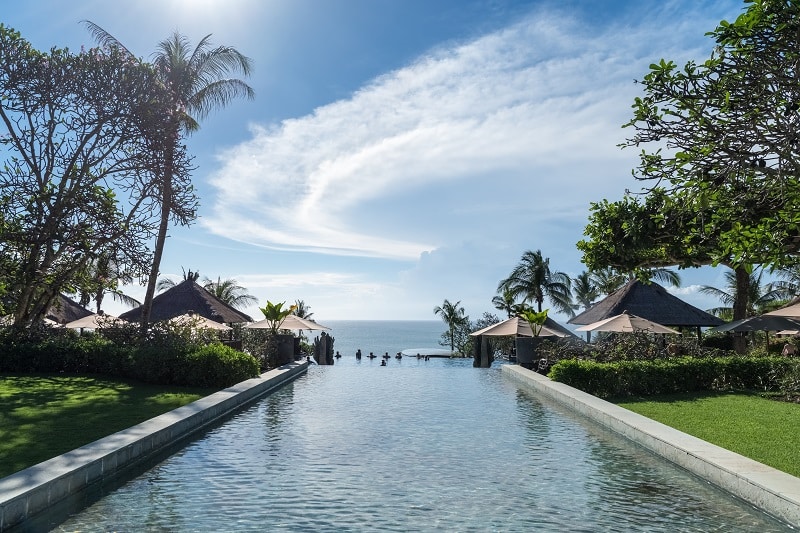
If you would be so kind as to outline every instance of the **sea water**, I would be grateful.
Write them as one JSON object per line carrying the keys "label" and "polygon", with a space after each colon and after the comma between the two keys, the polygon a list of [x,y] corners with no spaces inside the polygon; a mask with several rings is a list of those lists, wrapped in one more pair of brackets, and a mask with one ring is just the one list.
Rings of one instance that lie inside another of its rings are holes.
{"label": "sea water", "polygon": [[[365,357],[371,352],[380,357],[387,352],[390,356],[407,349],[439,349],[450,348],[441,345],[442,336],[447,330],[447,325],[441,320],[392,321],[380,320],[367,321],[363,320],[337,320],[325,321],[319,320],[321,324],[332,329],[328,332],[334,339],[334,351],[339,351],[343,358],[354,358],[356,352],[359,348]],[[308,337],[313,340],[320,332],[303,332]]]}

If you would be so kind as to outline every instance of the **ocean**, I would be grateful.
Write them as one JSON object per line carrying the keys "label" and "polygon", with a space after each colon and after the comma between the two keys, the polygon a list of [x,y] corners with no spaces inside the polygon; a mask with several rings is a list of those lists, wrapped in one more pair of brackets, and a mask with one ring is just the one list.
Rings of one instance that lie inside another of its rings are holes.
{"label": "ocean", "polygon": [[[321,324],[330,328],[329,334],[334,338],[334,351],[339,351],[343,357],[354,358],[357,350],[361,349],[363,356],[367,356],[371,351],[380,356],[387,352],[392,356],[399,352],[409,349],[435,349],[439,350],[450,348],[440,345],[441,336],[448,328],[442,320],[415,320],[403,321],[381,320],[320,320]],[[308,337],[312,340],[319,332],[303,332]]]}

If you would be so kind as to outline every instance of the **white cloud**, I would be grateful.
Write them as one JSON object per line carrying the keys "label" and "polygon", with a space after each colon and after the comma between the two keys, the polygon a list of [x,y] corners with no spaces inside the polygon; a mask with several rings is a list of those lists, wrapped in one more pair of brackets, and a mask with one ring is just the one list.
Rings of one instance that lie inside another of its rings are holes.
{"label": "white cloud", "polygon": [[[500,217],[532,202],[551,212],[583,206],[607,192],[630,186],[631,154],[623,154],[615,145],[624,138],[621,129],[635,90],[631,78],[643,74],[642,45],[664,35],[632,31],[609,38],[610,32],[588,38],[572,22],[539,13],[507,29],[449,49],[436,50],[405,68],[383,75],[347,99],[316,109],[313,114],[269,127],[252,126],[252,139],[220,154],[222,167],[210,179],[218,191],[213,213],[203,222],[212,232],[249,243],[280,249],[412,259],[447,242],[454,225],[462,231],[501,225]],[[453,218],[453,190],[466,203],[497,197],[496,220],[477,222],[468,216]],[[421,227],[415,221],[420,213],[427,224]],[[530,211],[524,214],[528,221],[538,216]]]}

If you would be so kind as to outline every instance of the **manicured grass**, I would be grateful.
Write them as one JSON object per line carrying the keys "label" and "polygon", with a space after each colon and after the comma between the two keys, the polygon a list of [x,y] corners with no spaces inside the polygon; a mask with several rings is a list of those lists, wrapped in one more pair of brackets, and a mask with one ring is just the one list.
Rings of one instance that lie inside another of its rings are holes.
{"label": "manicured grass", "polygon": [[0,374],[0,478],[8,475],[196,400],[215,391],[207,389],[159,386],[102,377],[66,375],[49,375],[41,376]]}
{"label": "manicured grass", "polygon": [[697,393],[666,395],[635,400],[626,399],[615,403],[630,410],[712,443],[793,475],[800,477],[800,404],[790,403],[762,398],[758,394],[738,393]]}

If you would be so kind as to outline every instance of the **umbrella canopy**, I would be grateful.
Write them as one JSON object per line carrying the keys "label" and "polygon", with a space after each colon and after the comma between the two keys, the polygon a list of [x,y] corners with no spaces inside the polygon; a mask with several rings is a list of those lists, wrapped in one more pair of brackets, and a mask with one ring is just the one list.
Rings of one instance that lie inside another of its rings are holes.
{"label": "umbrella canopy", "polygon": [[618,315],[583,326],[575,329],[579,331],[629,332],[639,331],[649,333],[680,334],[680,332],[644,318],[624,312]]}
{"label": "umbrella canopy", "polygon": [[92,314],[87,316],[64,324],[64,327],[72,329],[98,329],[126,321],[112,315],[100,314]]}
{"label": "umbrella canopy", "polygon": [[769,312],[768,314],[746,318],[730,322],[720,326],[710,329],[709,332],[736,332],[767,331],[800,330],[800,317],[793,319],[785,316],[773,315]]}
{"label": "umbrella canopy", "polygon": [[[282,330],[329,330],[331,329],[313,321],[301,318],[295,315],[290,314],[284,318],[280,325],[277,329]],[[272,326],[271,321],[266,320],[250,323],[244,326],[245,328],[266,329],[270,329]]]}
{"label": "umbrella canopy", "polygon": [[188,313],[186,314],[180,315],[169,320],[171,323],[182,326],[189,326],[198,329],[209,329],[223,331],[227,331],[232,330],[232,328],[222,323],[211,320],[197,314]]}
{"label": "umbrella canopy", "polygon": [[[492,336],[515,336],[534,337],[533,332],[528,321],[520,317],[514,317],[474,332],[470,333],[471,336],[477,336],[481,335]],[[543,325],[541,330],[538,336],[546,336],[565,337],[569,335],[554,328]]]}
{"label": "umbrella canopy", "polygon": [[800,319],[800,303],[795,303],[795,304],[773,311],[764,314],[763,316],[773,316],[792,317]]}

